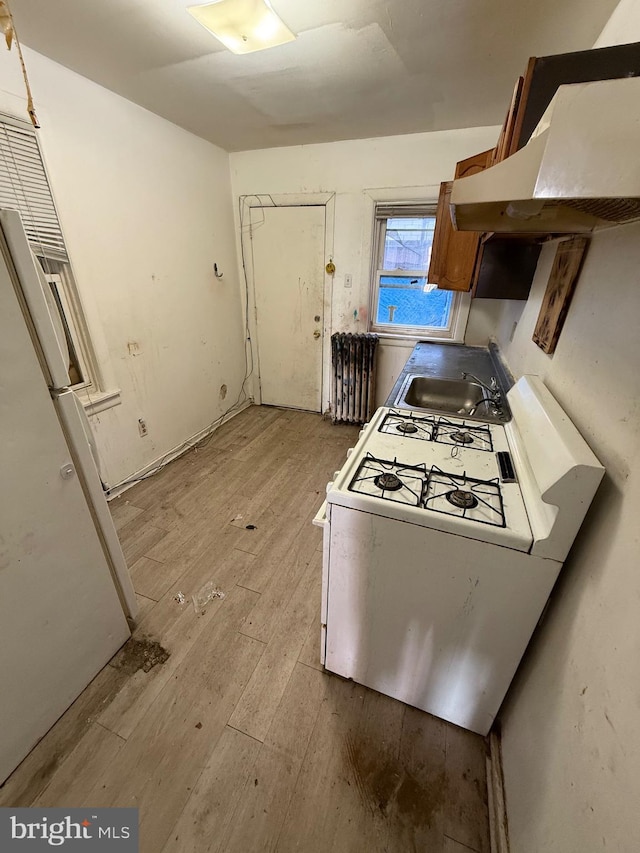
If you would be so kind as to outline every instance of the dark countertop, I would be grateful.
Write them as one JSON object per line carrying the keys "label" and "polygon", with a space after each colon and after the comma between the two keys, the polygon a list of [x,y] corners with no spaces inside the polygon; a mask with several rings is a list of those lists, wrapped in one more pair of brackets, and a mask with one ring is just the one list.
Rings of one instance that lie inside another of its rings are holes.
{"label": "dark countertop", "polygon": [[514,383],[513,377],[502,360],[497,347],[493,342],[487,347],[472,347],[461,345],[418,342],[392,389],[384,405],[392,407],[408,374],[412,373],[449,379],[461,379],[463,371],[472,373],[488,385],[493,375],[497,378],[501,386],[504,396]]}

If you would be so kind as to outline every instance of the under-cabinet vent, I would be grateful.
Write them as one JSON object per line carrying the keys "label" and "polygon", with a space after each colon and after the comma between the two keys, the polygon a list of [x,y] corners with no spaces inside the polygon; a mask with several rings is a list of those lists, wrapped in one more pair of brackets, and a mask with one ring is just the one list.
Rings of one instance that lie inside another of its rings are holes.
{"label": "under-cabinet vent", "polygon": [[615,223],[620,223],[640,219],[640,198],[601,198],[599,199],[563,199],[562,204],[566,206],[595,217]]}
{"label": "under-cabinet vent", "polygon": [[332,390],[333,408],[332,422],[363,423],[369,420],[375,409],[375,355],[378,342],[378,335],[368,334],[335,333],[331,337],[333,374]]}

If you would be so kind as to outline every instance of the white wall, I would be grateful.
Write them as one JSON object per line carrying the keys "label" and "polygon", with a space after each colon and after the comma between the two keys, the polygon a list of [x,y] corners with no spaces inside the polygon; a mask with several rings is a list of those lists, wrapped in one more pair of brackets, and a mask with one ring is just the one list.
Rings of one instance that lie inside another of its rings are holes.
{"label": "white wall", "polygon": [[[606,467],[608,472],[564,569],[545,620],[532,643],[502,711],[504,766],[512,853],[574,853],[608,849],[635,852],[640,846],[637,804],[640,797],[640,735],[637,724],[640,689],[635,674],[640,637],[637,515],[640,511],[639,444],[640,350],[636,319],[640,311],[640,226],[633,225],[602,232],[593,237],[572,305],[555,354],[547,357],[531,340],[555,250],[555,243],[544,247],[529,300],[525,306],[505,302],[497,333],[513,374],[536,373],[542,376]],[[640,39],[640,2],[623,0],[595,46]]]}
{"label": "white wall", "polygon": [[632,43],[640,40],[640,3],[636,0],[621,0],[593,47],[599,48],[617,44]]}
{"label": "white wall", "polygon": [[594,235],[555,355],[547,357],[531,340],[557,244],[545,245],[531,293],[511,343],[503,336],[511,326],[512,313],[501,327],[500,338],[506,360],[516,376],[534,372],[542,377],[608,471],[566,564],[546,617],[515,680],[501,715],[503,726],[503,755],[512,853],[587,853],[598,850],[634,851],[640,849],[640,823],[636,814],[640,795],[640,753],[638,651],[640,647],[638,518],[640,507],[640,345],[636,322],[640,313],[640,224],[618,228]]}
{"label": "white wall", "polygon": [[[637,327],[640,314],[640,223],[601,232],[593,237],[555,355],[547,357],[531,340],[555,251],[555,242],[544,246],[530,297],[525,306],[505,302],[497,334],[512,372],[540,374],[608,471],[564,568],[545,619],[535,636],[500,715],[511,853],[587,853],[610,850],[632,853],[640,849],[640,753],[638,653],[640,646],[640,551],[639,547],[640,487],[640,338]],[[640,0],[623,0],[596,46],[640,39]],[[510,343],[514,322],[519,322]]]}
{"label": "white wall", "polygon": [[[92,417],[104,467],[103,476],[113,485],[206,427],[237,398],[244,373],[243,337],[227,153],[26,48],[25,56],[41,126],[40,137],[54,193],[105,387],[121,389],[122,404]],[[0,111],[26,118],[24,92],[15,50],[0,50]],[[142,416],[148,424],[148,437],[140,438],[136,420]],[[225,275],[217,281],[211,269],[215,261]],[[227,384],[226,400],[221,400],[220,388]]]}
{"label": "white wall", "polygon": [[[246,195],[299,196],[303,194],[335,193],[335,212],[332,239],[336,270],[332,287],[330,316],[325,329],[327,336],[336,331],[357,332],[367,328],[373,210],[374,200],[437,199],[440,182],[452,178],[456,162],[495,145],[500,130],[496,127],[479,128],[233,153],[229,156],[234,199]],[[378,363],[378,402],[382,403],[413,347],[383,344]],[[500,311],[500,303],[490,300],[474,300],[469,323],[468,343],[486,343]],[[354,284],[349,290],[344,287],[344,274],[352,274]],[[325,374],[329,372],[330,362],[325,349]]]}

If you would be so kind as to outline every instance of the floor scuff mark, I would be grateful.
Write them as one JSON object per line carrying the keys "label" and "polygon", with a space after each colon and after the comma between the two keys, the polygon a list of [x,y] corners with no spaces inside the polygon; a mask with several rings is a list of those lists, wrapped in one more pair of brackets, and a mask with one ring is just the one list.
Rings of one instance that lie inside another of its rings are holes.
{"label": "floor scuff mark", "polygon": [[131,637],[111,661],[112,666],[131,675],[140,670],[148,672],[157,665],[165,663],[171,654],[156,641],[147,638],[137,639]]}

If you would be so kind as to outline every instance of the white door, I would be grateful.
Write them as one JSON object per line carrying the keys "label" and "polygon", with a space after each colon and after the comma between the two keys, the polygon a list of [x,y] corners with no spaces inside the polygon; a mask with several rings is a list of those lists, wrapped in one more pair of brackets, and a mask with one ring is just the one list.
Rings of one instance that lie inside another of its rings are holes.
{"label": "white door", "polygon": [[0,707],[0,784],[126,640],[130,633],[75,466],[76,461],[68,447],[12,283],[13,271],[8,260],[0,250]]}
{"label": "white door", "polygon": [[259,365],[262,403],[319,412],[321,408],[322,373],[325,210],[324,206],[264,208],[252,211],[252,240]]}

